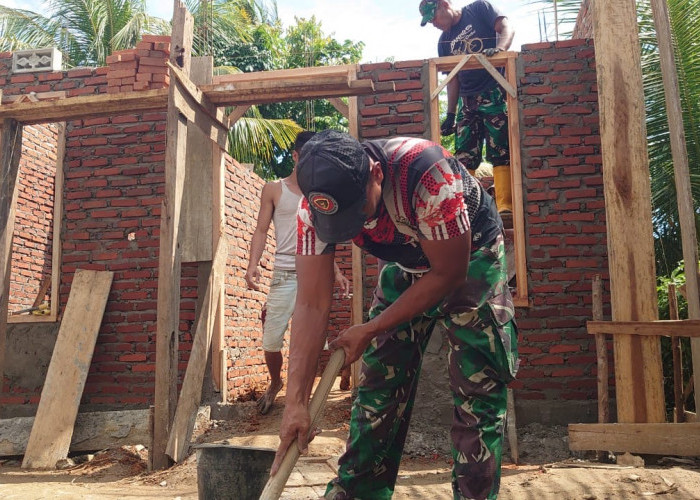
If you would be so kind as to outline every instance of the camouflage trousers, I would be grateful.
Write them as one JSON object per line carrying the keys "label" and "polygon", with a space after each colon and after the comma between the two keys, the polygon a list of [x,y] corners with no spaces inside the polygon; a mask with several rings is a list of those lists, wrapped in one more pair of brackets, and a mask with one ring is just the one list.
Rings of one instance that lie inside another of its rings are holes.
{"label": "camouflage trousers", "polygon": [[[471,253],[467,278],[462,286],[436,306],[374,339],[363,355],[358,395],[353,404],[347,449],[339,461],[338,477],[327,486],[326,498],[335,500],[360,499],[388,499],[392,496],[413,407],[423,357],[431,332],[439,321],[446,329],[449,341],[449,380],[454,403],[453,423],[451,429],[453,464],[452,487],[455,499],[496,499],[500,482],[500,471],[506,407],[506,384],[513,379],[517,368],[517,336],[512,299],[508,287],[503,239],[501,235],[492,243]],[[369,317],[375,317],[394,302],[420,276],[408,273],[394,263],[388,263],[381,271]]]}
{"label": "camouflage trousers", "polygon": [[509,165],[509,140],[507,110],[503,91],[500,84],[475,96],[464,96],[459,98],[455,142],[455,157],[469,170],[476,170],[482,162],[482,153],[484,142],[486,143],[486,158],[493,166]]}

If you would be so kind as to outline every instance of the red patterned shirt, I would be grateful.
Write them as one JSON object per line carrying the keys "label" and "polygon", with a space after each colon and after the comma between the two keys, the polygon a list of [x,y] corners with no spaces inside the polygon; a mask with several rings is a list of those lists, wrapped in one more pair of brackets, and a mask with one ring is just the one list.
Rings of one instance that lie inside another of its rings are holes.
{"label": "red patterned shirt", "polygon": [[[420,247],[419,240],[445,240],[467,233],[470,229],[470,210],[475,213],[480,204],[480,189],[474,180],[454,158],[441,146],[429,141],[416,138],[399,137],[386,140],[368,141],[362,144],[370,156],[381,163],[384,173],[381,202],[375,215],[366,221],[362,230],[352,241],[380,259],[397,262],[409,267],[424,268],[429,264]],[[331,247],[317,238],[307,200],[303,198],[298,214],[298,232],[297,255],[321,255]]]}

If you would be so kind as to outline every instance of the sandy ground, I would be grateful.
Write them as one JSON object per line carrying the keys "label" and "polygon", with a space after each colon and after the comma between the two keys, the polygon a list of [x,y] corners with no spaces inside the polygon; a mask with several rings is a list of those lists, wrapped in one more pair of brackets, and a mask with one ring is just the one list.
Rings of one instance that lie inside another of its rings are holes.
{"label": "sandy ground", "polygon": [[[700,499],[700,461],[670,457],[653,457],[656,463],[652,465],[648,456],[646,467],[633,468],[598,462],[569,454],[566,445],[565,429],[535,427],[519,430],[519,446],[522,459],[518,466],[505,457],[500,498],[507,500],[605,500],[655,498],[674,500]],[[140,500],[154,498],[189,500],[198,498],[196,454],[191,455],[185,462],[165,471],[150,473],[146,471],[147,451],[138,446],[98,452],[92,460],[61,471],[33,472],[22,471],[17,460],[0,460],[0,499],[113,499]],[[344,449],[351,394],[335,387],[331,393],[322,426],[324,430],[310,445],[309,455],[300,459],[288,482],[282,499],[317,499],[322,493],[327,481],[333,478],[338,458]],[[277,447],[277,432],[284,399],[278,396],[278,402],[267,416],[258,416],[254,402],[237,403],[237,419],[207,423],[195,433],[197,443],[228,443],[243,446],[273,448]],[[423,451],[405,454],[394,497],[398,500],[421,499],[450,499],[450,458],[438,452]]]}

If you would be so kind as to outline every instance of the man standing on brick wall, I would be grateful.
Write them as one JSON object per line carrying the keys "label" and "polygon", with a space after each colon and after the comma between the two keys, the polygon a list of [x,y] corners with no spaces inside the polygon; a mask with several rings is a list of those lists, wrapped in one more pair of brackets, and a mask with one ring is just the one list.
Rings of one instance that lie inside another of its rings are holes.
{"label": "man standing on brick wall", "polygon": [[[296,164],[303,147],[315,132],[303,131],[297,135],[292,154],[295,166],[291,174],[286,178],[266,183],[262,190],[260,206],[255,231],[252,238],[248,267],[245,277],[248,288],[259,290],[260,273],[259,264],[265,246],[270,223],[274,221],[276,248],[273,275],[266,303],[263,309],[263,348],[266,363],[270,377],[270,386],[256,404],[261,415],[268,413],[278,393],[282,388],[281,369],[283,362],[281,351],[285,332],[294,308],[297,289],[297,278],[295,266],[295,259],[297,239],[296,223],[297,209],[302,195],[297,182]],[[335,277],[341,288],[341,293],[345,298],[349,293],[349,282],[334,262]]]}
{"label": "man standing on brick wall", "polygon": [[340,500],[355,498],[390,499],[393,493],[416,392],[423,354],[436,323],[442,323],[450,341],[449,374],[454,404],[452,439],[454,461],[452,483],[455,498],[492,499],[498,494],[506,403],[506,386],[517,370],[517,335],[512,298],[508,288],[502,223],[492,198],[450,153],[439,145],[423,139],[402,137],[360,143],[348,135],[333,131],[323,131],[310,140],[302,152],[298,167],[298,182],[305,197],[299,209],[297,260],[299,294],[292,321],[288,386],[280,434],[281,442],[271,472],[276,473],[288,447],[295,437],[303,454],[307,449],[310,421],[308,402],[331,305],[335,244],[352,239],[355,244],[386,262],[379,275],[368,322],[346,329],[330,346],[345,349],[347,366],[362,356],[360,386],[352,409],[347,449],[339,461],[338,477],[327,486],[325,499]]}
{"label": "man standing on brick wall", "polygon": [[[504,91],[496,81],[485,69],[460,71],[447,85],[447,115],[441,126],[441,134],[445,136],[455,133],[455,156],[473,175],[482,160],[482,147],[486,143],[486,159],[493,164],[493,172],[496,202],[499,211],[508,227],[512,224],[512,203],[507,112]],[[459,10],[454,9],[448,0],[422,0],[419,7],[422,18],[421,26],[431,23],[443,32],[438,43],[438,53],[440,57],[460,54],[481,53],[489,57],[510,47],[515,31],[510,27],[507,17],[486,0],[476,0]]]}

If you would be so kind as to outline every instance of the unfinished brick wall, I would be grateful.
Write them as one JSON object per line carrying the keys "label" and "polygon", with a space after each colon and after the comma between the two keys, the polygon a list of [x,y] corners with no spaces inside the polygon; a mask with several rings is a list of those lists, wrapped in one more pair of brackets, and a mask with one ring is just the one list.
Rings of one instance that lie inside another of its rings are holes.
{"label": "unfinished brick wall", "polygon": [[522,159],[529,290],[531,307],[517,310],[520,332],[521,367],[517,381],[513,383],[519,405],[525,418],[541,422],[558,411],[561,421],[579,421],[593,418],[596,414],[596,357],[594,340],[586,331],[585,322],[591,319],[591,281],[599,273],[607,283],[607,247],[594,50],[591,40],[571,40],[554,43],[543,43],[523,46],[520,61]]}
{"label": "unfinished brick wall", "polygon": [[23,127],[22,150],[18,174],[18,196],[15,211],[15,230],[12,249],[11,278],[9,298],[9,313],[31,307],[38,295],[42,280],[51,277],[52,266],[54,197],[58,129],[56,123]]}

